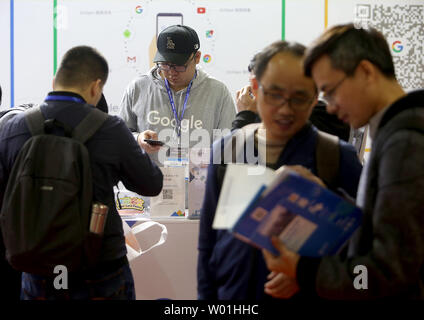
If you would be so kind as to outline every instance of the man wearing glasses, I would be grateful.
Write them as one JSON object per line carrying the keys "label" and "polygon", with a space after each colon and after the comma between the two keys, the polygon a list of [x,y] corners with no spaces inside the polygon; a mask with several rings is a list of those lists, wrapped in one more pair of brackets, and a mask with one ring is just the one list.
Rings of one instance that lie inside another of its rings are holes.
{"label": "man wearing glasses", "polygon": [[[257,56],[254,70],[254,76],[251,80],[252,91],[255,96],[261,123],[248,125],[256,128],[250,131],[260,158],[266,159],[266,166],[276,169],[284,165],[302,165],[316,175],[318,171],[316,151],[318,142],[318,133],[316,128],[307,121],[317,101],[317,89],[312,79],[304,76],[302,62],[305,48],[302,44],[279,41],[268,46]],[[262,254],[259,250],[239,240],[226,230],[214,230],[212,226],[221,189],[222,177],[225,167],[220,164],[209,164],[207,183],[200,221],[198,267],[198,298],[203,299],[237,300],[251,299],[284,298],[298,285],[281,273],[270,273],[266,267]],[[354,198],[362,168],[354,147],[339,139],[337,152],[339,153],[337,178],[331,183],[335,189],[342,188]],[[227,146],[233,137],[225,137],[223,143],[217,141],[213,147],[213,154],[220,153],[216,150]],[[248,146],[242,158],[236,153],[236,159],[248,159]],[[265,145],[267,148],[259,148],[259,144]],[[241,132],[236,130],[233,136]],[[249,136],[246,141],[252,140]]]}
{"label": "man wearing glasses", "polygon": [[[350,126],[339,119],[338,119],[336,115],[330,114],[326,111],[326,104],[319,100],[316,106],[312,110],[310,118],[311,123],[320,130],[339,137],[345,141],[349,141],[350,133]],[[232,124],[233,129],[241,128],[248,124],[262,121],[257,113],[256,100],[252,92],[251,86],[247,85],[236,92],[236,100],[237,112],[236,117]],[[250,77],[253,77],[253,71],[257,54],[256,54],[249,63],[248,70],[250,74]]]}
{"label": "man wearing glasses", "polygon": [[274,243],[281,253],[278,257],[264,251],[268,267],[272,270],[282,272],[303,290],[314,292],[326,299],[389,299],[397,302],[403,299],[424,299],[424,131],[424,93],[422,89],[406,93],[396,79],[393,59],[387,42],[383,35],[374,28],[358,29],[352,24],[334,26],[327,30],[314,42],[306,55],[304,69],[306,74],[311,74],[328,105],[326,109],[356,129],[368,124],[372,141],[372,150],[362,174],[358,190],[357,205],[363,209],[362,225],[350,240],[347,258],[337,255],[318,258],[301,257],[276,241]]}
{"label": "man wearing glasses", "polygon": [[[146,74],[132,82],[128,87],[121,102],[120,115],[134,134],[140,146],[147,152],[151,154],[153,159],[157,160],[156,154],[161,147],[147,144],[143,139],[163,140],[165,136],[169,136],[169,128],[172,132],[172,139],[180,140],[182,135],[191,133],[193,130],[200,129],[207,133],[209,139],[208,144],[212,142],[213,130],[231,128],[231,122],[235,116],[235,105],[230,93],[224,84],[210,76],[198,66],[201,56],[199,39],[196,31],[187,26],[175,25],[163,30],[159,35],[157,41],[157,51],[154,61],[157,65]],[[160,132],[167,128],[166,134]],[[191,145],[198,141],[190,141]]]}

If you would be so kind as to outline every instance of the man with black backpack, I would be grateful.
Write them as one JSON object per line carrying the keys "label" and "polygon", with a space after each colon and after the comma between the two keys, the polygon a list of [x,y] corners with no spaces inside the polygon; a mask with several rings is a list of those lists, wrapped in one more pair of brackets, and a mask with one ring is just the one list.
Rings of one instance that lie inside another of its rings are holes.
{"label": "man with black backpack", "polygon": [[[256,98],[258,110],[262,122],[258,124],[251,124],[233,132],[221,140],[214,143],[208,173],[205,196],[201,213],[198,250],[198,299],[217,300],[238,300],[253,299],[258,300],[285,297],[287,289],[282,286],[285,276],[281,273],[271,273],[267,270],[262,254],[259,250],[236,238],[226,230],[214,230],[212,226],[226,168],[225,162],[226,154],[235,154],[231,162],[244,162],[256,165],[253,150],[257,156],[257,163],[276,169],[284,165],[302,165],[322,178],[331,189],[336,190],[341,187],[354,198],[362,168],[354,148],[350,145],[334,136],[320,132],[307,121],[317,101],[316,87],[312,79],[304,76],[302,63],[305,47],[301,44],[282,41],[278,41],[266,47],[257,57],[254,69],[255,76],[252,80],[252,91]],[[225,155],[220,160],[218,155]]]}
{"label": "man with black backpack", "polygon": [[[126,256],[126,249],[122,223],[115,206],[113,187],[121,180],[127,189],[148,196],[155,196],[161,191],[163,177],[161,172],[134,140],[130,132],[122,120],[99,111],[94,106],[98,104],[108,75],[108,63],[94,48],[83,46],[71,48],[65,55],[54,79],[53,89],[41,105],[15,116],[5,123],[0,135],[0,199],[1,209],[0,220],[7,261],[16,269],[23,271],[21,299],[135,299],[133,278]],[[108,209],[103,225],[99,224],[98,216],[90,213],[99,206]]]}

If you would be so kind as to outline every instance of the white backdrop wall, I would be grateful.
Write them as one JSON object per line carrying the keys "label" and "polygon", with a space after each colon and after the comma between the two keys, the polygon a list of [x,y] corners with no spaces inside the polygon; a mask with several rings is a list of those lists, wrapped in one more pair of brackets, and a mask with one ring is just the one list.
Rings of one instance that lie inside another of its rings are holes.
{"label": "white backdrop wall", "polygon": [[77,45],[90,45],[100,50],[109,61],[111,72],[105,88],[105,94],[112,113],[116,113],[124,90],[130,81],[150,68],[155,49],[156,27],[168,18],[166,14],[179,14],[177,20],[196,29],[199,35],[202,55],[201,66],[209,73],[226,83],[233,94],[248,81],[247,66],[253,54],[277,39],[295,40],[307,45],[327,27],[339,23],[354,22],[360,25],[374,25],[384,32],[392,49],[399,79],[406,89],[424,87],[424,56],[423,52],[424,34],[424,0],[418,0],[202,0],[197,1],[191,0],[0,0],[0,84],[3,90],[3,107],[30,102],[41,102],[51,86],[55,70],[63,54],[71,47]]}

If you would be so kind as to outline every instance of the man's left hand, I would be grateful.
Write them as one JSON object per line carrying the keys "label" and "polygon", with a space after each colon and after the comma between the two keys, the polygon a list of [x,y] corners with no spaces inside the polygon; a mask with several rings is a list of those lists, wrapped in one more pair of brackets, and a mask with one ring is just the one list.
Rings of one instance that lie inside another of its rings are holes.
{"label": "man's left hand", "polygon": [[273,297],[282,299],[286,299],[290,298],[299,291],[299,287],[297,283],[296,279],[290,277],[283,273],[275,272],[273,271],[266,277],[270,280],[265,283],[265,293]]}

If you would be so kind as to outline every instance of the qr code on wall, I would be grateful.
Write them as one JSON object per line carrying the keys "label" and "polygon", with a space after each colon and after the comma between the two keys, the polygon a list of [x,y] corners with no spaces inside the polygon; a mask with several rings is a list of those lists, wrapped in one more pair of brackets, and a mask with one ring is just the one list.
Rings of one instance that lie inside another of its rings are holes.
{"label": "qr code on wall", "polygon": [[355,12],[355,23],[359,24],[372,26],[383,33],[387,40],[394,60],[396,75],[398,80],[404,89],[409,90],[411,89],[424,88],[424,5],[407,5],[395,4],[397,5],[375,4],[357,4]]}

